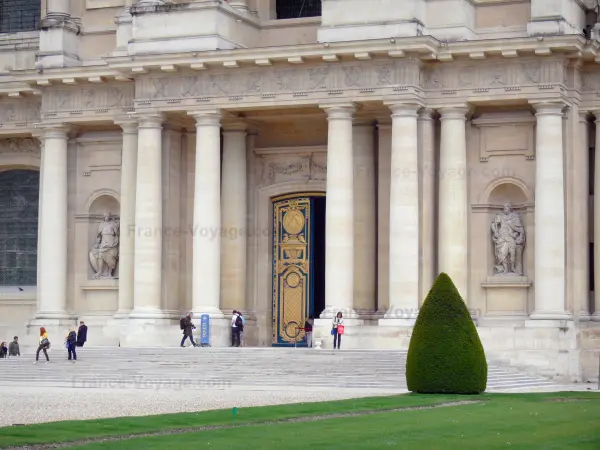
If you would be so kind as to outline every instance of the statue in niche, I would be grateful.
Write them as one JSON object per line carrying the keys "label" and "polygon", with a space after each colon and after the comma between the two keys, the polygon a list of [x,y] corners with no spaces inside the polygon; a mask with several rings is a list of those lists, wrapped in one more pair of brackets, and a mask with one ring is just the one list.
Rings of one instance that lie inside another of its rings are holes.
{"label": "statue in niche", "polygon": [[95,270],[94,279],[100,279],[113,278],[113,274],[118,260],[119,252],[119,241],[120,225],[119,221],[108,212],[104,216],[104,220],[100,225],[96,237],[96,242],[90,252],[89,256],[92,267]]}
{"label": "statue in niche", "polygon": [[492,235],[492,240],[494,244],[494,254],[495,258],[494,275],[510,275],[523,276],[523,254],[526,237],[525,229],[518,214],[513,211],[510,203],[506,203],[502,212],[497,213],[491,225]]}

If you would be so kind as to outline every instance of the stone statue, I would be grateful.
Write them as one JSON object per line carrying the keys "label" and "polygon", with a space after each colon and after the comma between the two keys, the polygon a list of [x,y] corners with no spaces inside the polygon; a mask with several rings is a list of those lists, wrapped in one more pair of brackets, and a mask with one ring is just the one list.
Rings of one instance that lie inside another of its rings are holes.
{"label": "stone statue", "polygon": [[523,276],[523,254],[526,237],[525,229],[518,214],[513,212],[510,204],[506,203],[502,211],[497,214],[491,224],[492,235],[492,239],[495,249],[495,258],[494,275],[510,275]]}
{"label": "stone statue", "polygon": [[95,272],[94,279],[112,278],[118,260],[119,252],[119,243],[120,223],[109,212],[104,215],[104,220],[99,226],[96,238],[96,242],[92,248],[89,255],[91,264]]}

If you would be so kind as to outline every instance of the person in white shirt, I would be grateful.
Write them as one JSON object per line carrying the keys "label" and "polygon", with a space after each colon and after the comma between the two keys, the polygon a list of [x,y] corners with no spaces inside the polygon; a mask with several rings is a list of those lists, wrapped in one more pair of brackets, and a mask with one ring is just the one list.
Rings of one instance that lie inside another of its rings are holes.
{"label": "person in white shirt", "polygon": [[[341,311],[337,313],[336,317],[334,317],[332,324],[333,343],[334,349],[340,349],[341,347],[341,335],[338,331],[338,327],[339,325],[343,325],[343,320],[342,313]],[[337,340],[337,346],[336,343],[336,338]]]}
{"label": "person in white shirt", "polygon": [[236,320],[238,316],[238,311],[234,310],[232,314],[231,324],[232,330],[232,347],[235,347],[237,330],[236,324]]}

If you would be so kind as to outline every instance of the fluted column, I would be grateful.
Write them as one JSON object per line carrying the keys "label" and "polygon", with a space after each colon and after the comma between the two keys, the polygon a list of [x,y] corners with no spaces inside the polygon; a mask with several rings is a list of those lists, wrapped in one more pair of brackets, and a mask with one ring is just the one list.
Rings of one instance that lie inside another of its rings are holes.
{"label": "fluted column", "polygon": [[436,207],[435,203],[436,195],[436,181],[435,176],[436,172],[435,143],[435,122],[433,117],[434,111],[427,109],[419,110],[418,127],[420,160],[419,164],[420,168],[419,172],[421,176],[421,234],[420,238],[421,246],[421,277],[420,302],[424,301],[435,280],[436,274],[436,238],[435,234],[436,228]]}
{"label": "fluted column", "polygon": [[223,235],[221,239],[221,286],[220,309],[224,311],[245,309],[246,299],[247,201],[247,166],[246,143],[246,125],[242,123],[226,124],[223,134],[223,156],[221,206]]}
{"label": "fluted column", "polygon": [[221,178],[220,115],[218,111],[193,113],[196,120],[196,163],[194,201],[193,236],[192,309],[195,315],[208,314],[214,318],[222,318],[223,314],[220,309],[220,286],[221,248]]}
{"label": "fluted column", "polygon": [[350,104],[323,106],[328,116],[327,182],[326,189],[326,306],[320,318],[330,318],[341,311],[346,318],[357,318],[353,305],[354,271],[354,197],[353,134],[352,127],[353,115],[355,111],[354,105]]}
{"label": "fluted column", "polygon": [[123,138],[121,164],[121,184],[119,256],[119,277],[118,310],[114,317],[121,318],[128,317],[134,306],[134,272],[135,238],[136,188],[138,142],[138,129],[136,121],[118,123],[123,130],[122,134]]}
{"label": "fluted column", "polygon": [[414,104],[393,104],[388,106],[392,112],[391,182],[390,187],[390,210],[389,269],[389,297],[390,307],[384,318],[394,318],[412,320],[418,316],[419,282],[419,185],[417,112],[421,106]]}
{"label": "fluted column", "polygon": [[467,106],[440,108],[441,120],[441,137],[439,167],[438,252],[438,273],[446,272],[452,279],[463,299],[467,302],[468,288],[468,213],[467,180],[466,129],[466,120]]}
{"label": "fluted column", "polygon": [[162,266],[163,209],[162,188],[162,125],[164,118],[161,114],[142,116],[139,120],[135,205],[134,252],[134,310],[131,315],[132,318],[153,318],[162,317],[161,306]]}
{"label": "fluted column", "polygon": [[71,11],[70,6],[70,0],[49,0],[47,3],[47,17],[57,15],[70,16]]}
{"label": "fluted column", "polygon": [[600,322],[600,111],[597,111],[593,113],[596,118],[596,131],[594,173],[594,216],[593,220],[594,234],[594,306],[594,311],[591,318],[596,322]]}
{"label": "fluted column", "polygon": [[565,224],[563,134],[563,103],[542,103],[533,105],[536,110],[537,123],[536,132],[536,171],[535,194],[535,248],[534,252],[535,264],[535,309],[529,318],[545,320],[566,319],[570,316],[565,310]]}
{"label": "fluted column", "polygon": [[68,222],[67,210],[68,206],[67,161],[68,127],[61,125],[43,127],[42,135],[42,159],[40,185],[40,209],[38,255],[39,259],[38,288],[38,309],[36,319],[65,319],[70,317],[66,311],[67,292]]}

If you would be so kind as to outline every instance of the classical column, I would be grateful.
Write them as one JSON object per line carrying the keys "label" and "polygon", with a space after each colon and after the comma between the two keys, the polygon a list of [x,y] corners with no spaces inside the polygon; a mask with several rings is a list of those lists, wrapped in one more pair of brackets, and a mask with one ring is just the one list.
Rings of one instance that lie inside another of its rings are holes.
{"label": "classical column", "polygon": [[234,123],[224,125],[223,140],[223,148],[221,196],[221,214],[223,232],[221,238],[221,282],[220,309],[226,311],[237,309],[244,310],[246,305],[246,287],[247,199],[247,166],[246,143],[246,123]]}
{"label": "classical column", "polygon": [[389,239],[390,235],[389,230],[389,222],[391,163],[391,118],[388,114],[387,116],[378,118],[378,137],[377,174],[377,250],[378,253],[377,266],[377,312],[380,317],[384,317],[389,308]]}
{"label": "classical column", "polygon": [[47,12],[46,17],[59,16],[70,16],[71,9],[70,8],[70,4],[71,0],[48,0],[47,3]]}
{"label": "classical column", "polygon": [[39,259],[38,290],[38,309],[36,319],[65,319],[71,317],[66,313],[67,290],[68,206],[67,161],[68,127],[61,125],[43,127],[42,133],[42,156],[40,194],[39,198],[40,209],[38,255]]}
{"label": "classical column", "polygon": [[118,123],[123,131],[123,135],[121,166],[121,188],[119,254],[119,279],[118,310],[115,317],[122,318],[128,317],[134,306],[134,271],[136,194],[137,157],[138,147],[138,130],[136,121]]}
{"label": "classical column", "polygon": [[164,118],[161,114],[143,116],[139,118],[135,206],[134,245],[135,252],[134,257],[134,309],[130,317],[135,318],[159,318],[163,316],[161,309],[162,265],[163,210],[162,165],[162,125]]}
{"label": "classical column", "polygon": [[230,6],[239,10],[246,11],[248,11],[248,0],[229,0],[229,2],[228,2]]}
{"label": "classical column", "polygon": [[419,184],[417,111],[421,108],[417,104],[388,104],[392,112],[392,139],[391,156],[389,246],[389,310],[384,317],[412,320],[418,316],[419,286]]}
{"label": "classical column", "polygon": [[541,103],[533,105],[536,110],[537,123],[536,130],[536,170],[535,193],[535,248],[534,252],[535,264],[535,309],[529,318],[534,319],[566,319],[570,316],[565,310],[565,222],[563,138],[563,126],[562,122],[564,103]]}
{"label": "classical column", "polygon": [[221,222],[221,161],[220,138],[220,120],[221,116],[219,111],[205,111],[193,113],[196,120],[196,150],[193,231],[192,308],[195,315],[208,314],[214,318],[222,318],[223,314],[220,309]]}
{"label": "classical column", "polygon": [[326,291],[325,297],[326,306],[320,318],[331,318],[340,310],[346,318],[357,318],[353,305],[354,286],[354,194],[353,135],[352,124],[355,108],[353,104],[341,104],[332,106],[323,106],[328,116],[327,182],[326,183]]}
{"label": "classical column", "polygon": [[435,213],[437,208],[435,202],[436,196],[435,159],[435,124],[433,116],[434,111],[429,109],[423,109],[419,111],[418,126],[420,162],[419,163],[421,179],[421,240],[421,277],[420,302],[424,301],[435,280],[436,274],[436,237],[435,233],[436,227]]}
{"label": "classical column", "polygon": [[594,115],[596,118],[596,131],[594,173],[594,217],[593,219],[594,253],[594,312],[591,318],[593,321],[600,322],[600,111],[595,111]]}
{"label": "classical column", "polygon": [[353,152],[354,174],[354,302],[353,307],[358,313],[373,314],[376,308],[376,273],[377,245],[376,241],[377,231],[377,211],[375,143],[375,130],[372,119],[353,124]]}
{"label": "classical column", "polygon": [[574,222],[576,229],[572,236],[574,240],[574,275],[573,286],[575,302],[574,307],[579,316],[580,321],[590,321],[589,250],[590,243],[589,222],[589,132],[588,112],[579,111],[576,124],[575,131],[572,135],[575,147],[573,154],[573,174],[571,178],[574,185],[572,195]]}
{"label": "classical column", "polygon": [[466,134],[466,115],[468,108],[464,106],[440,108],[441,120],[441,138],[439,163],[438,238],[438,273],[445,272],[450,276],[462,297],[467,303],[468,287],[468,210],[467,175]]}

